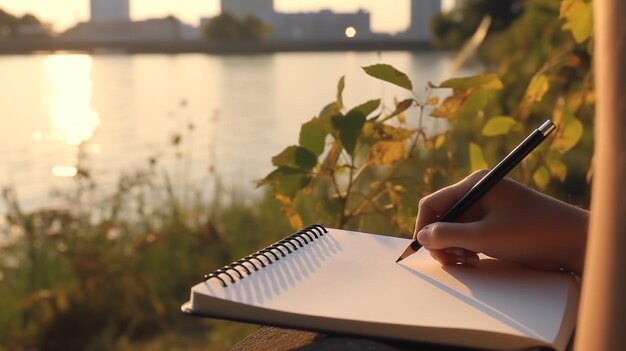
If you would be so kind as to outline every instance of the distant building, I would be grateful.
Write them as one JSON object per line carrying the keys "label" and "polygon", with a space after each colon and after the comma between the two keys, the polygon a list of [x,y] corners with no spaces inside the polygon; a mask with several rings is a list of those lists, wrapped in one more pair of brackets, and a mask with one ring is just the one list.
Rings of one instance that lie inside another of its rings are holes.
{"label": "distant building", "polygon": [[[252,16],[256,17],[271,25],[272,29],[271,39],[278,40],[294,40],[327,41],[346,40],[346,29],[351,27],[355,30],[354,39],[371,38],[370,19],[370,13],[362,10],[355,13],[338,13],[328,10],[306,13],[279,13],[274,10],[273,0],[221,0],[221,13],[228,13],[240,19]],[[210,19],[201,19],[201,26],[205,25]]]}
{"label": "distant building", "polygon": [[171,16],[163,18],[150,19],[139,21],[130,21],[129,0],[90,0],[91,8],[91,21],[80,23],[61,34],[61,38],[71,40],[97,43],[114,42],[156,42],[186,40],[196,40],[200,38],[200,34],[197,28],[188,25],[181,22],[176,18]]}
{"label": "distant building", "polygon": [[198,37],[194,35],[197,31],[173,17],[168,17],[159,19],[151,19],[140,21],[134,21],[86,22],[80,23],[62,34],[62,38],[80,41],[87,41],[96,43],[111,42],[146,42],[175,41],[187,39],[197,39]]}
{"label": "distant building", "polygon": [[419,41],[426,42],[432,41],[432,33],[430,27],[430,19],[436,14],[442,12],[442,4],[441,0],[411,0],[411,23],[409,29],[402,35],[407,38]]}
{"label": "distant building", "polygon": [[19,24],[15,26],[15,31],[14,33],[16,37],[25,38],[34,38],[47,37],[51,37],[53,32],[51,26],[46,24]]}
{"label": "distant building", "polygon": [[90,0],[90,9],[91,13],[90,20],[92,22],[128,21],[130,21],[130,9],[129,0]]}
{"label": "distant building", "polygon": [[323,10],[319,12],[307,13],[275,13],[270,18],[263,18],[272,25],[273,31],[272,35],[274,39],[285,40],[333,41],[342,40],[346,40],[346,30],[351,27],[355,32],[355,40],[371,37],[370,22],[370,13],[362,10],[355,13],[337,13],[327,10]]}
{"label": "distant building", "polygon": [[274,14],[274,9],[273,0],[220,0],[221,8],[221,13],[228,13],[240,19],[244,19],[247,17],[253,17],[264,18]]}

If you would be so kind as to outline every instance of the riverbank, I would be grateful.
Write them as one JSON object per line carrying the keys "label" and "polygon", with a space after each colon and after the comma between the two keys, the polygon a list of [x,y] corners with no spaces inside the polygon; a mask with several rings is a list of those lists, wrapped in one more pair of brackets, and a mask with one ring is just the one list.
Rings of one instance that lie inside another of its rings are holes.
{"label": "riverbank", "polygon": [[357,40],[331,41],[308,41],[304,42],[288,41],[231,42],[215,42],[199,40],[161,41],[147,41],[143,42],[131,41],[82,41],[53,38],[34,38],[32,39],[16,39],[0,41],[0,55],[65,52],[83,52],[87,53],[110,52],[135,53],[167,53],[171,54],[182,53],[240,54],[249,54],[283,52],[318,52],[341,51],[430,51],[435,49],[430,42],[421,42],[410,40]]}

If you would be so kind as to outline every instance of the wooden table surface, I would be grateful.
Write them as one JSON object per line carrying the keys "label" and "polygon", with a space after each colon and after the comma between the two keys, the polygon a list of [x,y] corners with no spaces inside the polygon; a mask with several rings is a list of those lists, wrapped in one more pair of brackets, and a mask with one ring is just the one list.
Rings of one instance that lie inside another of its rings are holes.
{"label": "wooden table surface", "polygon": [[231,347],[229,351],[244,351],[248,350],[261,351],[284,351],[289,350],[312,351],[333,351],[337,350],[348,351],[408,351],[412,350],[419,351],[450,351],[471,350],[467,348],[449,347],[436,345],[394,342],[377,339],[359,338],[346,336],[322,334],[314,332],[285,329],[270,327],[263,327],[258,330]]}

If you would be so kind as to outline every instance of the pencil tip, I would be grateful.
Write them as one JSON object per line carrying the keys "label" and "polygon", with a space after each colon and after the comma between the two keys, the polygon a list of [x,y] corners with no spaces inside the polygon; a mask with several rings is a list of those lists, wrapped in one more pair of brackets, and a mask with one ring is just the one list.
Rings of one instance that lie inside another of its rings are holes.
{"label": "pencil tip", "polygon": [[395,262],[397,263],[401,261],[403,258],[401,255]]}

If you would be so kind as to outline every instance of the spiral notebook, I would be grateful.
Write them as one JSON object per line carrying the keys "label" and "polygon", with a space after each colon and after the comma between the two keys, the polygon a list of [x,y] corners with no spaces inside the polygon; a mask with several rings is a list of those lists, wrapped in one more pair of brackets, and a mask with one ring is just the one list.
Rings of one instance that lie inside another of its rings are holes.
{"label": "spiral notebook", "polygon": [[408,239],[335,229],[312,225],[276,243],[206,275],[204,281],[192,287],[190,301],[183,305],[183,311],[195,315],[283,327],[399,340],[493,349],[518,349],[536,347],[565,350],[575,326],[580,285],[571,274],[527,269],[497,260],[484,257],[477,267],[450,266],[442,268],[424,249],[396,264],[397,255],[410,243]]}

